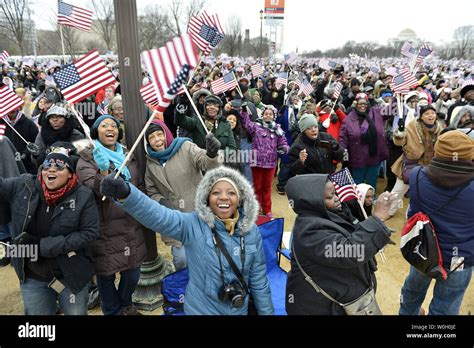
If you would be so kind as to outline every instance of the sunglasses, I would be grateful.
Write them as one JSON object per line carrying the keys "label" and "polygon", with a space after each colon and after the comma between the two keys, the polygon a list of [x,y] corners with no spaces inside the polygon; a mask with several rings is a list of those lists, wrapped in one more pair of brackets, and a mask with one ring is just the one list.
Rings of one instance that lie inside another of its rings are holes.
{"label": "sunglasses", "polygon": [[52,167],[53,167],[58,171],[62,171],[67,168],[68,168],[68,165],[65,163],[61,161],[57,161],[45,160],[42,165],[42,170],[48,170]]}

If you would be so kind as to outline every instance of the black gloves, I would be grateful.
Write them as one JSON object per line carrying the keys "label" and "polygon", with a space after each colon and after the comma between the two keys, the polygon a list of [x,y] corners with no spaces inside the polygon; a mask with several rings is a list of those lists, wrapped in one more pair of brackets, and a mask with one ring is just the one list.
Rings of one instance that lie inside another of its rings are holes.
{"label": "black gloves", "polygon": [[186,114],[187,108],[188,110],[189,101],[186,95],[184,94],[177,97],[176,112],[178,112],[180,114]]}
{"label": "black gloves", "polygon": [[18,244],[22,244],[35,245],[39,246],[40,240],[41,239],[37,237],[26,232],[23,232],[15,238],[15,240]]}
{"label": "black gloves", "polygon": [[116,199],[123,199],[127,198],[130,193],[130,188],[128,184],[120,177],[114,180],[114,174],[108,174],[102,181],[100,187],[100,191],[102,195]]}
{"label": "black gloves", "polygon": [[339,117],[335,114],[331,114],[331,123],[335,124],[339,121]]}
{"label": "black gloves", "polygon": [[398,130],[401,132],[403,132],[405,128],[405,123],[403,119],[402,118],[398,120]]}
{"label": "black gloves", "polygon": [[174,202],[165,198],[161,198],[159,201],[160,204],[170,209],[177,210],[178,210],[178,208],[174,203]]}
{"label": "black gloves", "polygon": [[211,158],[215,158],[216,157],[221,146],[221,144],[219,140],[215,137],[213,133],[210,133],[206,135],[206,144],[207,156]]}
{"label": "black gloves", "polygon": [[277,151],[278,154],[283,155],[287,153],[287,147],[283,145],[279,145],[281,146],[278,146]]}

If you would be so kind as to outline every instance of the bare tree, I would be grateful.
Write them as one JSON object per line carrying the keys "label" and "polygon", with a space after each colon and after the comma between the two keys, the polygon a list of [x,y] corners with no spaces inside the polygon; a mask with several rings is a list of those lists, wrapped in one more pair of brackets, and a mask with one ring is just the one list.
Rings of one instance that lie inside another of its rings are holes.
{"label": "bare tree", "polygon": [[472,47],[474,43],[474,27],[473,25],[470,25],[466,26],[458,27],[454,32],[454,38],[456,42],[458,51],[459,51],[459,57],[463,57],[467,53],[468,49],[472,48]]}
{"label": "bare tree", "polygon": [[197,15],[207,4],[207,0],[189,0],[185,1],[181,0],[172,0],[168,7],[169,13],[168,29],[176,36],[180,36],[184,32],[187,30],[187,25],[191,17]]}
{"label": "bare tree", "polygon": [[0,9],[3,14],[5,21],[0,21],[0,28],[4,29],[9,37],[17,44],[20,50],[21,55],[24,55],[25,51],[25,35],[26,31],[25,25],[25,21],[28,10],[28,5],[27,0],[0,0]]}
{"label": "bare tree", "polygon": [[102,38],[108,51],[113,49],[116,36],[115,25],[114,9],[112,0],[92,0],[92,5],[94,12],[98,17],[97,24],[92,26],[93,30]]}
{"label": "bare tree", "polygon": [[239,46],[239,38],[242,39],[242,25],[241,18],[234,15],[229,17],[227,22],[226,31],[226,35],[222,43],[222,47],[226,52],[230,56],[234,56],[238,52]]}
{"label": "bare tree", "polygon": [[163,46],[166,43],[170,36],[170,32],[168,31],[169,25],[169,17],[160,5],[150,5],[145,8],[144,15],[138,17],[138,26],[140,41],[140,50],[142,51]]}

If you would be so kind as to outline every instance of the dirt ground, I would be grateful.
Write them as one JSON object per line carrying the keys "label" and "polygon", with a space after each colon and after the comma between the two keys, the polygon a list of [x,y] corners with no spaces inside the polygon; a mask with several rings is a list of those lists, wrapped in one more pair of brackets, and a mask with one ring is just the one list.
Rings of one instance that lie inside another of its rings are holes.
{"label": "dirt ground", "polygon": [[[391,238],[398,244],[387,246],[385,253],[387,260],[384,264],[378,256],[377,258],[379,271],[377,273],[378,285],[377,298],[383,313],[389,315],[398,315],[400,290],[403,284],[409,269],[408,264],[403,258],[399,250],[400,234],[401,229],[405,221],[405,209],[398,212],[393,218],[387,221],[387,225],[391,228],[397,231]],[[19,290],[19,282],[13,269],[10,267],[0,268],[0,315],[19,315],[23,314],[23,307],[21,297]],[[291,231],[296,216],[289,206],[287,196],[277,195],[275,186],[274,184],[273,197],[273,211],[274,217],[285,217],[285,231]],[[466,292],[460,312],[463,315],[472,315],[474,312],[474,281],[472,281]],[[171,260],[170,248],[165,246],[158,237],[157,239],[159,251],[163,253],[168,260]],[[422,307],[428,312],[429,303],[432,297],[433,282]],[[146,315],[161,315],[161,308],[151,312],[142,312]],[[101,315],[101,310],[97,308],[89,312],[92,315]],[[377,186],[381,188],[386,187],[382,179]],[[281,263],[284,269],[289,269],[289,264]],[[406,199],[404,205],[406,208],[407,204]]]}

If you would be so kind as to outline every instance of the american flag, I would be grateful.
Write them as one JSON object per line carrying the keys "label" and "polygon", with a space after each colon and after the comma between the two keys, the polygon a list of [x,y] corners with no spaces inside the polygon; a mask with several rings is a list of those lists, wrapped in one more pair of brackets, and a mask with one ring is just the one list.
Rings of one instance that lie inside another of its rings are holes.
{"label": "american flag", "polygon": [[406,41],[402,47],[401,50],[401,54],[407,57],[412,58],[417,52],[416,50],[412,45],[410,41]]}
{"label": "american flag", "polygon": [[433,49],[429,44],[425,43],[423,43],[418,52],[416,59],[415,64],[419,65],[428,57],[433,54],[434,50]]}
{"label": "american flag", "polygon": [[285,62],[290,62],[296,60],[298,56],[295,52],[292,52],[286,55],[284,55],[284,58]]}
{"label": "american flag", "polygon": [[154,86],[152,82],[150,82],[141,88],[140,91],[141,94],[145,103],[146,104],[150,104],[153,106],[157,106],[159,102],[158,98],[156,95]]}
{"label": "american flag", "polygon": [[98,90],[105,87],[116,83],[116,79],[108,69],[96,50],[94,50],[78,60],[74,63],[65,66],[54,74],[53,77],[58,87],[66,100],[72,104],[79,102],[93,94]]}
{"label": "american flag", "polygon": [[303,93],[306,96],[310,95],[314,90],[313,86],[311,84],[308,80],[304,80],[302,85],[300,88],[300,92],[299,94]]}
{"label": "american flag", "polygon": [[4,138],[6,126],[2,124],[0,124],[0,142],[4,141],[3,140],[3,136]]}
{"label": "american flag", "polygon": [[342,89],[343,86],[341,82],[337,82],[335,86],[334,92],[333,95],[333,99],[337,101],[341,93]]}
{"label": "american flag", "polygon": [[340,171],[333,174],[329,175],[330,180],[334,183],[335,189],[338,196],[341,202],[345,202],[354,199],[358,199],[358,192],[357,187],[354,181],[348,168],[346,167]]}
{"label": "american flag", "polygon": [[399,74],[393,77],[393,78],[392,82],[390,86],[393,91],[397,93],[406,94],[413,85],[417,84],[418,81],[414,75],[406,68],[402,69],[401,69]]}
{"label": "american flag", "polygon": [[200,16],[192,16],[189,23],[188,28],[188,33],[190,34],[193,41],[196,45],[203,53],[205,55],[209,55],[216,46],[221,42],[225,36],[225,34],[223,30],[218,17],[217,14],[211,15],[213,16],[208,15],[205,10]]}
{"label": "american flag", "polygon": [[4,51],[0,54],[0,64],[5,62],[5,60],[6,62],[9,56],[10,56],[8,52],[6,50],[2,50]]}
{"label": "american flag", "polygon": [[264,70],[262,66],[258,64],[254,64],[256,65],[252,65],[251,68],[252,74],[254,78],[259,76],[263,75]]}
{"label": "american flag", "polygon": [[164,112],[176,95],[182,84],[182,76],[186,75],[190,70],[198,65],[198,55],[189,35],[185,34],[180,37],[175,37],[164,46],[159,48],[143,52],[141,56],[147,71],[149,74],[155,90],[155,95],[159,102],[158,111]]}
{"label": "american flag", "polygon": [[106,99],[98,105],[97,108],[96,108],[99,113],[99,114],[103,115],[108,114],[108,109],[109,101]]}
{"label": "american flag", "polygon": [[303,83],[303,82],[305,79],[304,75],[302,74],[298,74],[297,79],[296,77],[295,83],[301,91]]}
{"label": "american flag", "polygon": [[337,65],[337,62],[329,60],[322,58],[324,59],[320,59],[318,66],[322,68],[322,69],[327,70],[335,69]]}
{"label": "american flag", "polygon": [[237,87],[238,85],[237,81],[234,74],[233,73],[229,73],[218,79],[212,82],[211,83],[211,88],[214,94],[217,95],[233,89]]}
{"label": "american flag", "polygon": [[275,85],[278,90],[281,86],[287,86],[288,82],[288,72],[280,72],[278,75],[277,80],[276,78]]}
{"label": "american flag", "polygon": [[58,24],[70,26],[85,31],[89,32],[91,28],[93,12],[83,8],[75,6],[59,1],[58,4]]}
{"label": "american flag", "polygon": [[17,109],[23,105],[24,101],[16,94],[10,89],[5,85],[0,88],[0,118],[2,118],[12,111]]}
{"label": "american flag", "polygon": [[377,66],[373,66],[370,68],[370,72],[375,73],[373,74],[377,74],[381,71],[380,70]]}

